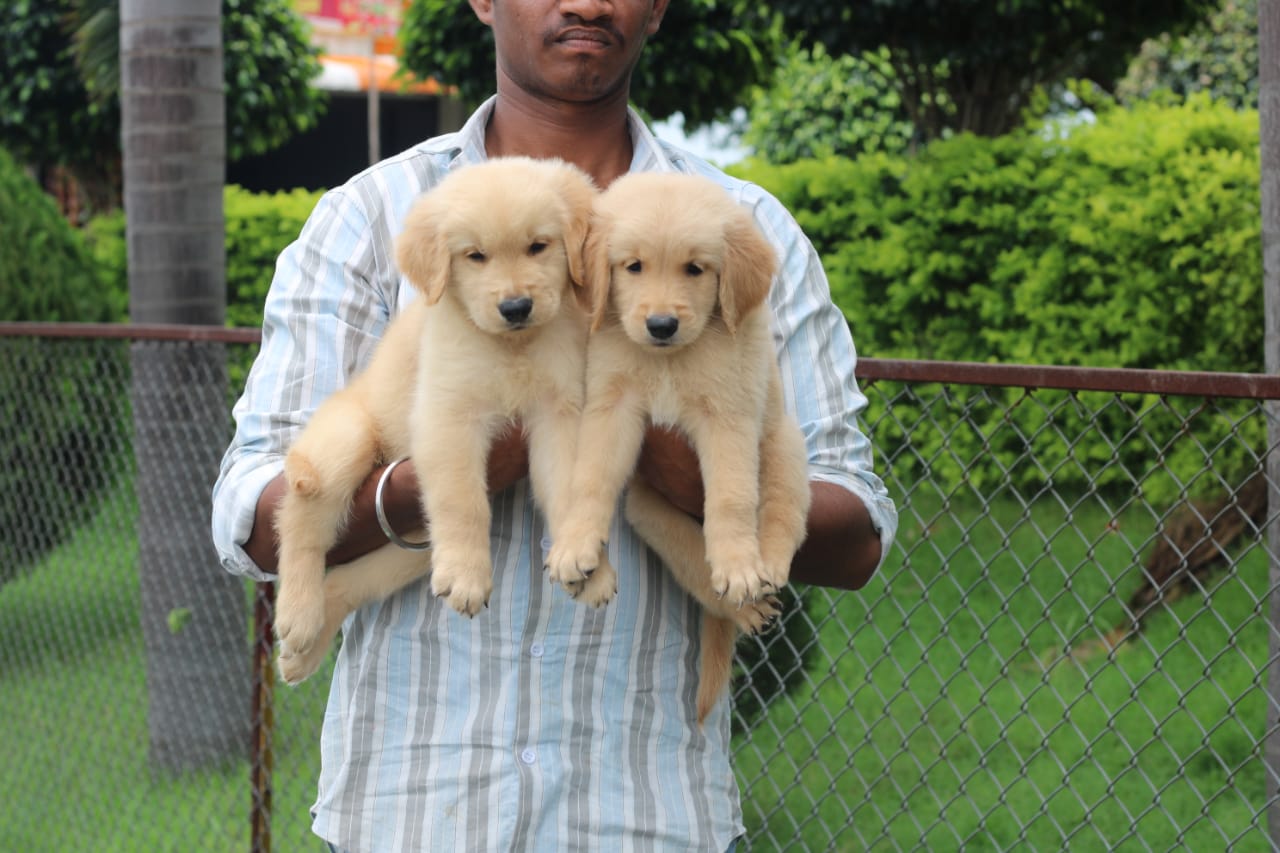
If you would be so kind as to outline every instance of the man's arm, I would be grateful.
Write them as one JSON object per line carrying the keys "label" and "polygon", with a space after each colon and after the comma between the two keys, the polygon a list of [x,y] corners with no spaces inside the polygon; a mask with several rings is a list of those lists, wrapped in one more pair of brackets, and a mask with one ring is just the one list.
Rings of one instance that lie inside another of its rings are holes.
{"label": "man's arm", "polygon": [[[871,578],[880,562],[882,541],[872,524],[869,512],[860,498],[838,485],[811,481],[812,497],[807,526],[807,537],[792,562],[791,579],[798,582],[850,590],[860,589]],[[639,475],[678,508],[697,519],[702,517],[704,494],[697,456],[685,439],[671,430],[651,428],[647,433],[637,468]]]}
{"label": "man's arm", "polygon": [[[330,566],[348,562],[386,544],[388,540],[377,521],[374,505],[376,486],[385,466],[373,470],[354,496],[346,527],[337,543],[328,553],[326,561]],[[264,489],[257,503],[253,529],[243,548],[263,572],[276,573],[278,544],[274,521],[276,510],[286,488],[283,475],[277,475]],[[416,474],[411,462],[395,467],[384,490],[384,508],[391,526],[398,534],[407,534],[425,524]],[[528,474],[527,446],[519,425],[509,429],[496,440],[490,451],[488,467],[488,486],[490,495],[502,491]]]}

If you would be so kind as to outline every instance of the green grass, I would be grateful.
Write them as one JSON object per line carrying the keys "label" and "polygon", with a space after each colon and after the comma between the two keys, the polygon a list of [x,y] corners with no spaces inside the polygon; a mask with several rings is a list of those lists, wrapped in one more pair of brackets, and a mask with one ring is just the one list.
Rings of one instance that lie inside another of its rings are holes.
{"label": "green grass", "polygon": [[1115,519],[1097,508],[1078,511],[1066,528],[1063,509],[1045,505],[1025,514],[1013,504],[994,506],[992,519],[953,519],[934,507],[914,510],[930,524],[903,526],[899,541],[908,554],[860,593],[832,596],[833,607],[820,628],[821,651],[812,682],[736,745],[748,828],[759,849],[780,849],[803,837],[809,849],[1058,849],[1226,849],[1271,849],[1258,824],[1266,798],[1260,739],[1265,728],[1267,637],[1267,559],[1259,548],[1246,553],[1234,574],[1215,576],[1209,607],[1202,596],[1188,596],[1150,618],[1141,635],[1112,649],[1101,639],[1123,619],[1122,603],[1137,586],[1145,514],[1134,512]]}
{"label": "green grass", "polygon": [[[250,780],[248,761],[178,777],[154,773],[148,763],[147,698],[131,495],[119,491],[104,502],[96,517],[35,570],[0,588],[0,747],[5,759],[0,774],[0,797],[6,817],[0,823],[0,850],[119,851],[241,851],[249,849]],[[274,810],[282,816],[273,827],[276,850],[325,849],[309,832],[307,810],[314,798],[319,763],[318,734],[328,680],[323,672],[296,690],[277,689]]]}
{"label": "green grass", "polygon": [[[1259,742],[1265,723],[1267,560],[1258,548],[1244,555],[1235,574],[1216,577],[1210,601],[1191,595],[1151,617],[1142,635],[1112,650],[1099,639],[1122,620],[1122,603],[1139,582],[1135,562],[1151,523],[1136,511],[1114,519],[1096,508],[1076,512],[1067,524],[1061,507],[1046,503],[1027,513],[1011,502],[994,506],[990,518],[967,509],[944,512],[918,498],[905,507],[899,548],[880,577],[859,594],[819,592],[820,646],[807,686],[775,703],[764,720],[736,742],[736,760],[753,849],[870,850],[923,847],[940,850],[1037,849],[1269,849],[1258,827],[1266,787]],[[248,762],[175,778],[154,775],[147,762],[146,690],[132,513],[126,493],[106,502],[97,516],[35,571],[0,588],[0,803],[0,850],[243,850],[248,848],[250,798]],[[292,690],[277,686],[273,842],[278,851],[321,849],[309,831],[327,672]]]}

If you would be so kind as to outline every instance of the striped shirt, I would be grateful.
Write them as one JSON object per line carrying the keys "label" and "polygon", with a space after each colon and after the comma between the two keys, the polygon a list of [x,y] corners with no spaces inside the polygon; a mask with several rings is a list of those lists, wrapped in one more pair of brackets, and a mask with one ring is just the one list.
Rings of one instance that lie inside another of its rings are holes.
{"label": "striped shirt", "polygon": [[[608,553],[620,579],[617,597],[601,611],[581,606],[547,581],[542,568],[547,541],[543,520],[533,509],[527,479],[493,498],[492,547],[495,581],[489,608],[470,621],[453,612],[421,582],[353,614],[346,622],[321,735],[322,768],[312,828],[325,840],[352,851],[479,850],[725,850],[743,831],[737,788],[729,761],[729,702],[723,699],[700,730],[695,724],[699,609],[617,515]],[[213,537],[227,571],[268,580],[244,552],[259,494],[281,469],[284,452],[319,403],[365,364],[390,318],[414,293],[394,268],[392,244],[411,201],[454,168],[485,159],[484,126],[493,106],[490,100],[457,132],[437,137],[376,165],[323,196],[298,238],[280,257],[264,311],[262,349],[234,411],[237,427],[214,490]],[[709,175],[752,211],[783,262],[770,297],[786,400],[806,435],[812,479],[838,483],[865,501],[887,554],[897,525],[896,508],[872,468],[871,448],[856,419],[867,403],[854,381],[855,353],[846,322],[833,303],[820,261],[793,219],[773,196],[657,139],[632,111],[633,171],[678,171]]]}

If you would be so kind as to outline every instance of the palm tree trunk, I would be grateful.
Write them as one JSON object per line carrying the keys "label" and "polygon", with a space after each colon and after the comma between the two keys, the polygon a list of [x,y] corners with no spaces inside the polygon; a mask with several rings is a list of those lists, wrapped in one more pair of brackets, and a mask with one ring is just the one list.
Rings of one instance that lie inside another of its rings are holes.
{"label": "palm tree trunk", "polygon": [[[138,342],[132,352],[139,556],[149,701],[150,756],[154,769],[181,772],[246,754],[249,723],[249,656],[246,601],[241,583],[220,569],[209,541],[210,491],[227,433],[225,353],[219,345]],[[222,198],[225,169],[225,129],[220,0],[122,0],[120,32],[122,133],[131,319],[135,322],[223,325],[225,314],[225,267]]]}
{"label": "palm tree trunk", "polygon": [[[1280,0],[1259,0],[1259,91],[1262,218],[1265,365],[1268,373],[1280,373]],[[1268,684],[1267,736],[1264,751],[1267,774],[1267,820],[1273,847],[1280,847],[1280,735],[1277,728],[1280,723],[1280,613],[1280,524],[1273,519],[1267,525],[1267,539],[1270,556],[1270,618]],[[1270,411],[1268,445],[1272,449],[1267,458],[1269,519],[1280,504],[1280,451],[1275,450],[1280,444],[1280,405],[1273,401],[1267,404]]]}

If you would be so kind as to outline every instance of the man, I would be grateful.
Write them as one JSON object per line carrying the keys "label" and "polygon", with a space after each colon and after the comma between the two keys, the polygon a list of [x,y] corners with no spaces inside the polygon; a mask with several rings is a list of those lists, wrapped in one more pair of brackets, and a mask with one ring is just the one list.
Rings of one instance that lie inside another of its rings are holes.
{"label": "man", "polygon": [[[614,602],[600,612],[580,606],[542,574],[546,528],[530,502],[525,441],[515,429],[500,439],[488,462],[493,514],[494,587],[489,609],[468,621],[431,596],[427,582],[353,614],[346,624],[322,735],[322,770],[313,830],[337,849],[357,851],[462,850],[725,850],[744,830],[729,758],[728,702],[723,700],[700,731],[694,723],[699,610],[620,520],[609,541],[621,587]],[[631,74],[647,38],[657,32],[670,0],[470,0],[473,11],[493,31],[497,52],[497,93],[458,131],[429,141],[369,169],[320,201],[297,242],[282,254],[265,308],[263,347],[236,412],[238,427],[215,490],[213,535],[229,571],[268,579],[275,566],[274,508],[282,492],[282,454],[314,408],[366,362],[387,321],[412,294],[393,267],[391,246],[410,202],[453,168],[497,156],[561,157],[587,171],[602,188],[628,170],[673,170],[710,175],[750,209],[779,252],[781,270],[769,300],[787,397],[807,435],[813,483],[808,539],[794,562],[792,580],[856,590],[874,573],[893,538],[896,510],[871,468],[870,446],[855,422],[866,401],[853,381],[854,348],[812,247],[775,199],[656,139],[628,107]],[[687,513],[701,515],[703,493],[696,459],[683,437],[651,429],[639,461],[638,473]],[[357,496],[348,529],[329,559],[338,564],[387,543],[374,517],[372,496],[379,469]],[[392,527],[404,534],[421,524],[413,467],[395,468],[385,492]]]}

